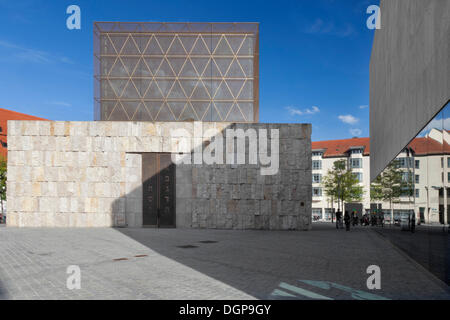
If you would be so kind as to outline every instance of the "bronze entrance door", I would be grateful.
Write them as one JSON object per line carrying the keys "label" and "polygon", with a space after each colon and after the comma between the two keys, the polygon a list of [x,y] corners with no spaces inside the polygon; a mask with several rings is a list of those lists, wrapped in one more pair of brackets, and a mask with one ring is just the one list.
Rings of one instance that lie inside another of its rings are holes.
{"label": "bronze entrance door", "polygon": [[142,153],[142,170],[143,192],[143,226],[169,227],[175,227],[175,165],[171,160],[171,154],[165,153]]}

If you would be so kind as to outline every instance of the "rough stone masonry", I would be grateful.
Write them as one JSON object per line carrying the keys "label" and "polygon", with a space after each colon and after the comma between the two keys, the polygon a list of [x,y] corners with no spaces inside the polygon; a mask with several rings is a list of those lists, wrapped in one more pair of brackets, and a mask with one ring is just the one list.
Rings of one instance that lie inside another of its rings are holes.
{"label": "rough stone masonry", "polygon": [[[118,226],[141,227],[143,212],[142,167],[142,153],[163,152],[184,156],[195,153],[185,145],[209,145],[212,137],[202,133],[214,129],[226,136],[227,129],[279,129],[279,171],[273,175],[260,175],[261,164],[196,164],[176,163],[176,227],[187,228],[308,230],[311,226],[311,126],[307,124],[271,124],[253,123],[241,124],[217,122],[129,122],[103,121],[89,122],[31,121],[8,121],[8,137],[7,226],[24,227],[105,227]],[[190,144],[183,143],[184,136],[173,136],[173,130],[181,128],[190,133]],[[248,156],[250,141],[246,141],[245,151]],[[267,147],[271,146],[269,133]]]}

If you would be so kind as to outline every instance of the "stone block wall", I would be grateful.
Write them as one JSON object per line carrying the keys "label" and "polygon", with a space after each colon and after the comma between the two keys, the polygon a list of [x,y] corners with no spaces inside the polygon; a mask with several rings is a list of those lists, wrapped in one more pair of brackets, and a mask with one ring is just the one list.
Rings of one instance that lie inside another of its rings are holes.
{"label": "stone block wall", "polygon": [[[194,158],[193,151],[196,146],[207,146],[211,141],[211,136],[205,133],[211,128],[224,135],[224,158],[226,154],[226,129],[267,129],[270,138],[270,130],[275,129],[279,130],[279,169],[276,175],[260,175],[261,164],[176,164],[176,226],[190,228],[279,229],[309,229],[311,225],[311,126],[306,124],[242,124],[203,122],[72,122],[8,121],[8,170],[7,195],[8,205],[7,220],[8,226],[91,227],[118,226],[142,227],[142,152],[167,152],[176,154],[179,161],[187,156]],[[189,135],[173,134],[173,129],[184,129]],[[248,160],[249,146],[247,141],[246,150]],[[268,138],[269,153],[271,142]]]}

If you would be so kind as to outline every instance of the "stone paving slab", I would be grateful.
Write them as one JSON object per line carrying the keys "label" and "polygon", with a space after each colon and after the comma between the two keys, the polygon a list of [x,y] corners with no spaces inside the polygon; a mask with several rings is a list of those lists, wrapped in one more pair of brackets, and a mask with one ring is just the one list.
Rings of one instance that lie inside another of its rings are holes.
{"label": "stone paving slab", "polygon": [[[252,299],[253,297],[166,257],[111,228],[71,229],[31,229],[1,228],[0,233],[0,298],[5,299],[232,299]],[[81,269],[81,290],[70,290],[66,288],[67,270],[68,265],[78,265]],[[128,260],[113,261],[122,258],[127,258]],[[134,257],[137,255],[147,255],[142,257]]]}
{"label": "stone paving slab", "polygon": [[[369,228],[356,228],[348,232],[336,229],[330,224],[314,224],[313,231],[297,231],[215,230],[125,228],[53,229],[47,228],[0,228],[0,298],[5,299],[255,299],[450,299],[448,287],[393,247],[391,243]],[[81,290],[67,290],[66,285],[66,268],[70,265],[79,265],[82,273]],[[368,290],[366,284],[367,277],[366,267],[374,264],[381,267],[381,290]],[[113,261],[122,257],[128,260]]]}

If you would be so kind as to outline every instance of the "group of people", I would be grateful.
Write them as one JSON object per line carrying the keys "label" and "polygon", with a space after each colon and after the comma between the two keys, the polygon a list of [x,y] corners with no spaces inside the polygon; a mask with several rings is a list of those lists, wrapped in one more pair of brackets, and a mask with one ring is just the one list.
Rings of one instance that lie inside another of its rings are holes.
{"label": "group of people", "polygon": [[375,226],[377,225],[384,226],[384,218],[383,214],[378,216],[374,213],[370,215],[366,214],[359,218],[357,212],[354,210],[351,214],[346,210],[343,216],[341,211],[336,211],[336,229],[343,228],[344,224],[347,231],[351,230],[350,229],[350,225],[355,226],[359,224],[363,226],[368,226],[370,225]]}
{"label": "group of people", "polygon": [[361,221],[361,225],[367,226],[371,225],[372,226],[379,226],[384,227],[384,216],[381,212],[381,214],[378,214],[374,212],[375,213],[370,214],[366,214],[362,217]]}
{"label": "group of people", "polygon": [[341,211],[337,211],[336,214],[336,228],[338,229],[343,228],[343,224],[345,224],[346,231],[349,231],[350,229],[351,220],[353,220],[355,219],[351,219],[350,215],[348,211],[345,211],[344,217],[342,217],[342,213]]}
{"label": "group of people", "polygon": [[[378,214],[374,212],[370,214],[365,214],[359,218],[357,212],[354,210],[351,214],[346,210],[343,216],[341,211],[336,211],[336,228],[339,229],[344,228],[344,223],[346,231],[350,231],[350,225],[356,226],[360,223],[363,226],[379,226],[384,227],[384,216],[382,213]],[[407,229],[414,233],[416,224],[415,215],[411,213],[408,217],[408,224]]]}

